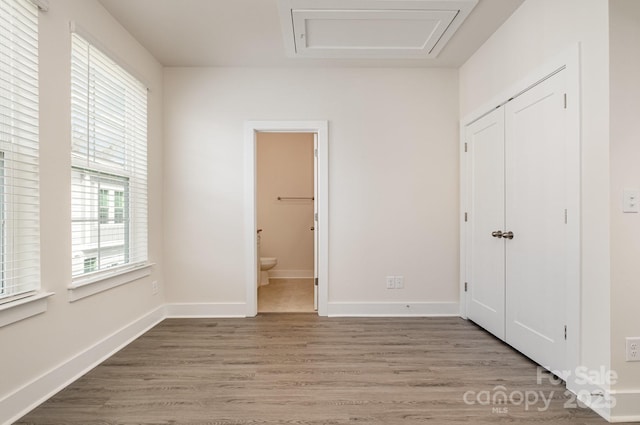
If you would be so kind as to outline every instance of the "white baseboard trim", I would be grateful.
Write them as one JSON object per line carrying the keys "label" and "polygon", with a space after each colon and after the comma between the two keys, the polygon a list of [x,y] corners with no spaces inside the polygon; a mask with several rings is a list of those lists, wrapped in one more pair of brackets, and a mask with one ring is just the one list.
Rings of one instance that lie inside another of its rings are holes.
{"label": "white baseboard trim", "polygon": [[247,308],[245,303],[173,303],[165,305],[166,311],[166,317],[171,318],[227,318],[246,317]]}
{"label": "white baseboard trim", "polygon": [[421,302],[420,303],[410,302],[375,303],[345,302],[328,302],[328,317],[373,317],[377,316],[386,317],[419,317],[460,316],[459,302]]}
{"label": "white baseboard trim", "polygon": [[[640,390],[616,391],[618,390],[604,390],[598,387],[594,392],[590,385],[585,385],[578,393],[578,399],[585,405],[610,423],[617,423],[640,422]],[[598,396],[591,395],[593,392],[603,394]],[[574,395],[577,391],[573,390]]]}
{"label": "white baseboard trim", "polygon": [[164,306],[160,306],[102,340],[53,369],[13,392],[0,400],[0,423],[11,424],[76,380],[93,368],[120,350],[160,322],[165,319],[165,311]]}
{"label": "white baseboard trim", "polygon": [[310,279],[314,277],[313,270],[269,270],[268,273],[270,279],[286,278],[293,279],[305,279],[309,278]]}
{"label": "white baseboard trim", "polygon": [[611,409],[609,421],[613,423],[640,422],[640,390],[624,390],[620,391],[614,390],[611,393],[612,397],[615,398],[615,404]]}
{"label": "white baseboard trim", "polygon": [[585,406],[593,411],[609,422],[611,415],[610,409],[611,401],[611,395],[609,391],[599,385],[592,383],[584,382],[578,385],[571,382],[567,382],[567,389],[575,395],[575,399],[571,402],[577,402],[578,406],[583,407]]}
{"label": "white baseboard trim", "polygon": [[595,382],[591,382],[583,376],[580,383],[568,381],[566,386],[572,393],[576,395],[582,406],[586,406],[609,422],[614,423],[640,422],[640,389],[622,390],[611,390]]}

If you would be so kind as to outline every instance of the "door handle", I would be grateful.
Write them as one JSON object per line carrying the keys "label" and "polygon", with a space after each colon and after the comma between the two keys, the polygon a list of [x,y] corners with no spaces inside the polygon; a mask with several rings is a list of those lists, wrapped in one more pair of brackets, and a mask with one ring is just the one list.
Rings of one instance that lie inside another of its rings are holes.
{"label": "door handle", "polygon": [[316,229],[313,227],[311,227],[310,230],[313,231]]}
{"label": "door handle", "polygon": [[494,231],[490,234],[494,237],[501,238],[503,237],[503,235],[502,231],[498,230],[499,231]]}
{"label": "door handle", "polygon": [[506,239],[513,239],[514,237],[514,235],[512,231],[508,231],[503,234],[502,237]]}

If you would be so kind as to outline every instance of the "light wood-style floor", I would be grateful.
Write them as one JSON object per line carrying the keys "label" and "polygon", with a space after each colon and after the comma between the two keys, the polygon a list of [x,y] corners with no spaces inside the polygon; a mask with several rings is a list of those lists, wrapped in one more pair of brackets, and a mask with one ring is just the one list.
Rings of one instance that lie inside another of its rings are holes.
{"label": "light wood-style floor", "polygon": [[269,284],[258,288],[258,312],[263,313],[271,313],[275,312],[282,313],[300,313],[305,312],[314,313],[314,307],[313,301],[314,294],[313,279],[275,279],[271,278]]}
{"label": "light wood-style floor", "polygon": [[[604,420],[586,408],[565,408],[564,386],[553,385],[545,379],[538,385],[536,366],[529,360],[469,322],[456,318],[324,318],[309,314],[268,314],[248,319],[167,319],[22,419],[18,424],[229,424],[291,424],[336,425],[361,423],[370,425],[431,424],[606,424]],[[500,404],[486,403],[483,395],[478,402],[475,395],[487,393],[492,396],[502,389],[512,400]],[[534,393],[552,398],[548,410],[540,400],[525,409],[524,398]]]}

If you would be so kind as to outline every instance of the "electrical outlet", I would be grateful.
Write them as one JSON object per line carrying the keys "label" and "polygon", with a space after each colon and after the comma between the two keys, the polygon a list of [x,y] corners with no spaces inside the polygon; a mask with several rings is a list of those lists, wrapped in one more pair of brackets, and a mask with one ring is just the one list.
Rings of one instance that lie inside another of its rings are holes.
{"label": "electrical outlet", "polygon": [[395,276],[395,288],[398,289],[404,289],[404,277],[402,276]]}
{"label": "electrical outlet", "polygon": [[158,281],[152,281],[151,283],[152,289],[152,293],[155,294],[153,295],[158,294],[159,290],[159,286]]}
{"label": "electrical outlet", "polygon": [[640,337],[626,337],[626,361],[640,361]]}
{"label": "electrical outlet", "polygon": [[640,213],[640,189],[623,189],[623,213]]}
{"label": "electrical outlet", "polygon": [[387,276],[386,279],[386,288],[389,289],[395,289],[395,280],[394,276]]}

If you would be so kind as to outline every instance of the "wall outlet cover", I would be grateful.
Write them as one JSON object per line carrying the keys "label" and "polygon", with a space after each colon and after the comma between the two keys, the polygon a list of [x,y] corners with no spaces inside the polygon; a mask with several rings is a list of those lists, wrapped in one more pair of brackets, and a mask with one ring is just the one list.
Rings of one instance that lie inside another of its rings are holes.
{"label": "wall outlet cover", "polygon": [[395,288],[398,289],[404,289],[404,277],[402,276],[395,276]]}
{"label": "wall outlet cover", "polygon": [[632,362],[640,361],[640,337],[626,337],[626,361]]}
{"label": "wall outlet cover", "polygon": [[394,276],[387,276],[386,279],[386,288],[389,289],[395,289],[395,280]]}

